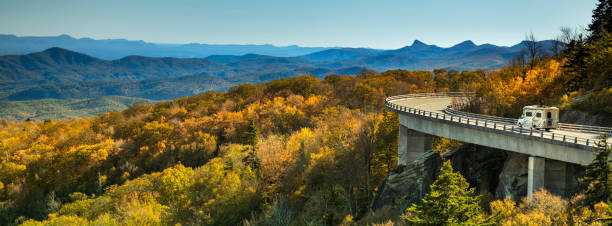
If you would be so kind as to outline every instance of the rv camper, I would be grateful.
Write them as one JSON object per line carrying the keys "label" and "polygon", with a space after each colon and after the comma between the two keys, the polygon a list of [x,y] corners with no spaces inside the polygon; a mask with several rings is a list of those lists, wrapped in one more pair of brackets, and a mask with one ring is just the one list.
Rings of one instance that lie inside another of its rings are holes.
{"label": "rv camper", "polygon": [[523,109],[523,112],[516,124],[522,127],[540,129],[544,129],[547,131],[558,128],[558,121],[559,109],[556,107],[551,107],[540,105],[533,105],[529,106],[525,106]]}

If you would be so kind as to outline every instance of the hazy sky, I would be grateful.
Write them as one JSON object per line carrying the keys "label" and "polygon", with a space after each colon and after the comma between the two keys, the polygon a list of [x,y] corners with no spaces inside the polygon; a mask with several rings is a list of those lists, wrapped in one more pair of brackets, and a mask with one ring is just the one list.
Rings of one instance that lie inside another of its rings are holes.
{"label": "hazy sky", "polygon": [[119,38],[167,43],[254,44],[317,46],[343,46],[350,47],[397,48],[411,44],[414,39],[441,46],[451,46],[464,40],[473,40],[476,44],[489,43],[500,45],[513,45],[524,39],[526,33],[533,32],[538,39],[550,39],[557,35],[561,26],[577,27],[588,25],[597,0],[429,0],[425,1],[399,0],[305,0],[298,1],[284,0],[199,0],[102,0],[98,1],[84,0],[0,0],[0,33],[22,36],[51,36],[66,34],[76,37],[90,37],[96,39]]}

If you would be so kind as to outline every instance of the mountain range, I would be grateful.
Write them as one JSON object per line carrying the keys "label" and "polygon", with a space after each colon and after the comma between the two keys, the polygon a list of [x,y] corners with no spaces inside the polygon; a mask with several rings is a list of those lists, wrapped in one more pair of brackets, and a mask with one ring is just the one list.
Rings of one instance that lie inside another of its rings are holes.
{"label": "mountain range", "polygon": [[[65,40],[64,44],[74,48],[70,50],[65,48],[53,47],[37,52],[0,56],[0,101],[31,101],[51,98],[69,100],[91,99],[113,96],[130,98],[114,98],[114,106],[121,106],[133,102],[135,98],[143,98],[147,100],[164,100],[197,94],[207,90],[224,90],[239,83],[256,83],[281,78],[308,74],[321,77],[331,74],[354,75],[365,68],[381,71],[395,69],[418,70],[432,70],[440,67],[449,70],[498,69],[522,51],[526,41],[507,47],[488,44],[478,45],[468,40],[448,48],[431,45],[416,40],[409,46],[392,50],[383,50],[364,48],[322,48],[282,47],[245,45],[242,51],[246,54],[214,54],[201,57],[156,57],[136,55],[115,55],[120,57],[116,59],[100,58],[100,53],[108,54],[110,52],[98,51],[108,47],[115,54],[127,52],[139,53],[164,54],[163,52],[155,52],[165,45],[123,40],[108,40],[76,39],[64,36],[47,37],[52,40]],[[27,52],[33,46],[42,47],[52,42],[42,37],[24,37],[8,36],[14,43],[8,44],[0,41],[0,53],[15,51]],[[99,55],[93,56],[75,51],[84,46],[78,43],[91,43],[90,50],[94,49]],[[555,41],[540,41],[541,49],[550,49]],[[174,48],[174,56],[188,56],[191,52],[181,52],[180,48]],[[192,52],[202,48],[202,44],[193,44]],[[222,53],[231,53],[233,47],[227,47]],[[271,51],[276,51],[277,55],[265,55]],[[105,101],[88,101],[87,103],[102,103]],[[0,40],[7,39],[7,35],[0,35]],[[224,49],[215,44],[215,48]]]}
{"label": "mountain range", "polygon": [[115,60],[104,60],[57,47],[53,47],[44,51],[22,55],[12,55],[0,56],[0,99],[11,100],[28,100],[50,98],[66,99],[82,97],[93,98],[111,95],[147,98],[157,100],[165,100],[183,96],[193,95],[208,90],[224,90],[237,83],[253,83],[286,77],[291,77],[303,74],[311,74],[321,77],[328,74],[354,74],[362,69],[358,67],[337,67],[325,68],[326,63],[313,63],[301,58],[291,57],[276,57],[260,55],[230,56],[209,56],[210,60],[202,58],[161,58],[137,56],[128,56]]}
{"label": "mountain range", "polygon": [[[96,40],[89,38],[76,38],[66,35],[43,37],[20,37],[13,35],[0,35],[0,55],[22,55],[42,51],[55,47],[66,49],[104,60],[135,60],[123,58],[130,56],[141,56],[159,58],[205,58],[213,62],[222,64],[235,63],[247,60],[254,62],[266,57],[268,61],[275,57],[290,57],[284,62],[293,61],[293,64],[299,64],[310,67],[340,68],[345,67],[366,67],[378,70],[384,70],[401,68],[411,70],[431,70],[435,68],[443,68],[461,70],[472,70],[476,68],[496,69],[501,67],[511,58],[518,54],[524,46],[524,41],[512,46],[498,46],[490,44],[477,45],[469,40],[447,48],[426,44],[420,41],[416,40],[410,45],[399,49],[385,50],[366,48],[341,48],[286,46],[282,47],[271,45],[221,45],[193,43],[189,44],[162,44],[120,39],[108,39]],[[540,41],[544,50],[553,45],[553,40]],[[309,61],[299,63],[298,58]]]}
{"label": "mountain range", "polygon": [[53,47],[58,47],[68,49],[86,54],[97,58],[109,60],[118,59],[126,56],[133,55],[156,57],[200,58],[212,55],[242,55],[250,53],[255,53],[274,56],[296,56],[303,55],[327,49],[326,47],[302,47],[294,45],[290,46],[258,45],[222,45],[193,43],[185,44],[166,44],[152,43],[141,41],[135,41],[123,39],[108,39],[96,40],[89,38],[74,38],[68,35],[50,36],[27,36],[21,37],[13,35],[4,34],[0,34],[0,55],[18,55],[41,51]]}

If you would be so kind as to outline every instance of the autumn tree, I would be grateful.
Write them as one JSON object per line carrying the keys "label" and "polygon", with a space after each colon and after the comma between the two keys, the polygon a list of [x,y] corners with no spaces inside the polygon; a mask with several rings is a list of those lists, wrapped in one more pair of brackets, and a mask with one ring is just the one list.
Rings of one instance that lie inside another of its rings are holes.
{"label": "autumn tree", "polygon": [[568,218],[568,201],[558,196],[553,195],[544,189],[542,189],[535,192],[530,197],[524,197],[518,205],[508,197],[503,200],[497,200],[490,203],[491,214],[489,218],[494,224],[493,225],[542,225],[566,225]]}
{"label": "autumn tree", "polygon": [[379,125],[376,136],[376,151],[372,160],[373,172],[374,177],[379,179],[375,182],[382,182],[387,173],[391,171],[395,166],[397,162],[397,140],[398,134],[397,129],[399,125],[399,119],[397,114],[386,110],[382,115],[382,120]]}
{"label": "autumn tree", "polygon": [[367,198],[370,199],[372,194],[371,191],[372,160],[374,156],[377,140],[377,135],[383,118],[376,115],[367,119],[367,122],[363,125],[362,131],[359,135],[357,146],[359,155],[360,154],[364,164],[366,184]]}

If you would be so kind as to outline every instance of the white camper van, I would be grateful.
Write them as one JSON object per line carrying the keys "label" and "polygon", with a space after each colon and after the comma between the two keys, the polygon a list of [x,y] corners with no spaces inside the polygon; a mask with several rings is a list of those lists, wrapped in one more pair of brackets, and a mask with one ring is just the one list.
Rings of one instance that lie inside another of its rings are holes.
{"label": "white camper van", "polygon": [[551,128],[556,130],[559,126],[558,125],[559,109],[556,107],[551,107],[540,105],[532,105],[530,106],[526,106],[523,108],[523,112],[517,122],[517,125],[523,127],[539,129],[544,129],[548,132]]}

